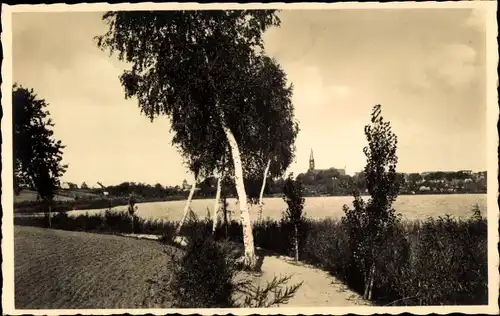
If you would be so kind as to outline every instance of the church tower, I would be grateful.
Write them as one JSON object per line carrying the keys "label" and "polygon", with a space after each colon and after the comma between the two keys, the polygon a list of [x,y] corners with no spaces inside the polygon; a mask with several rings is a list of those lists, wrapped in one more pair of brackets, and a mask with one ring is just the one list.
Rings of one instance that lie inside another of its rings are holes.
{"label": "church tower", "polygon": [[313,155],[313,150],[311,149],[310,157],[309,162],[309,171],[311,171],[315,169],[315,163]]}

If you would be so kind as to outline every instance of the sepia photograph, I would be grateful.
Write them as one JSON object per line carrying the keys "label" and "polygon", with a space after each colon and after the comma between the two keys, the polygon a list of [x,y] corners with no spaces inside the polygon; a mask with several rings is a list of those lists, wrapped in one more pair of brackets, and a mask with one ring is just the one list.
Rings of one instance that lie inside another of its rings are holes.
{"label": "sepia photograph", "polygon": [[429,313],[433,312],[498,313],[498,157],[497,42],[496,2],[431,3],[269,4],[162,4],[2,5],[2,43],[4,54],[2,69],[2,200],[3,310],[9,314],[164,313],[169,312],[211,314],[227,311],[233,314],[300,313]]}

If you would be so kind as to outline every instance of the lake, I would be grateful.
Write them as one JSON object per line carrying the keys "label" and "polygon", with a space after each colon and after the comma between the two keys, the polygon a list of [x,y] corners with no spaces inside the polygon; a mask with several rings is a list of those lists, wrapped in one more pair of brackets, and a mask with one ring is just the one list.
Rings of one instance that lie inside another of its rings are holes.
{"label": "lake", "polygon": [[[429,217],[444,216],[448,214],[458,218],[469,218],[472,214],[471,209],[477,204],[483,216],[486,217],[487,194],[456,194],[454,195],[407,195],[399,196],[393,205],[396,211],[402,214],[404,219],[411,220],[419,219],[423,220]],[[352,205],[353,198],[349,196],[330,196],[326,197],[306,197],[304,209],[307,217],[318,219],[329,217],[340,218],[344,213],[341,207],[345,204]],[[168,201],[137,204],[138,209],[136,214],[140,217],[148,219],[158,219],[176,221],[181,219],[185,201]],[[286,208],[286,203],[280,198],[264,198],[263,218],[280,219],[282,213]],[[198,199],[192,201],[191,208],[200,219],[206,218],[208,208],[213,213],[214,199]],[[67,212],[71,216],[82,214],[102,214],[106,209],[97,210],[79,210]],[[228,199],[229,209],[234,212],[231,218],[239,218],[239,209],[235,199]],[[250,210],[252,221],[258,218],[258,206],[253,206]],[[113,210],[126,212],[126,206],[117,206]]]}

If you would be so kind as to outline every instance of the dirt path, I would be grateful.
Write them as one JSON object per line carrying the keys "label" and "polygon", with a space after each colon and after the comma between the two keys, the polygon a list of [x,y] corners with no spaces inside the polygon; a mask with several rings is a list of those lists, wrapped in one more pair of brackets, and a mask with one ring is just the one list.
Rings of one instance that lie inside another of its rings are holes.
{"label": "dirt path", "polygon": [[261,285],[264,285],[272,280],[274,276],[285,275],[292,275],[288,285],[297,284],[303,282],[297,293],[289,302],[286,307],[329,307],[334,306],[336,307],[349,306],[370,305],[365,301],[356,293],[350,290],[339,281],[324,271],[301,263],[296,264],[292,258],[280,256],[265,256],[262,265],[262,275],[254,277]]}
{"label": "dirt path", "polygon": [[[366,305],[370,305],[370,303],[363,300],[361,296],[347,288],[344,284],[334,277],[322,270],[306,264],[300,263],[296,263],[291,257],[273,255],[263,249],[257,248],[257,253],[264,258],[261,267],[262,272],[257,275],[248,274],[257,285],[265,286],[266,282],[271,282],[275,276],[286,275],[292,275],[288,284],[291,285],[303,282],[297,293],[289,302],[286,307],[329,307],[333,306],[340,307]],[[155,240],[159,236],[151,235],[124,235],[130,237],[134,237],[140,239],[150,239]]]}

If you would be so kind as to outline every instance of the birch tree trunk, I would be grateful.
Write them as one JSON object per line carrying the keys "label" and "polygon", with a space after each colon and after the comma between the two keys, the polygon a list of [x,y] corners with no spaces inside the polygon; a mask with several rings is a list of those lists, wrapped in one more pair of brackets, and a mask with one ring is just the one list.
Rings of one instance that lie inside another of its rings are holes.
{"label": "birch tree trunk", "polygon": [[228,238],[228,224],[227,207],[227,199],[225,195],[224,194],[223,201],[223,215],[225,231],[225,237]]}
{"label": "birch tree trunk", "polygon": [[373,263],[370,267],[370,268],[365,278],[365,286],[363,298],[367,300],[371,300],[372,294],[372,290],[374,282],[375,270],[375,263]]}
{"label": "birch tree trunk", "polygon": [[244,185],[242,164],[239,147],[235,138],[231,130],[223,123],[222,125],[230,146],[234,166],[236,190],[237,191],[240,209],[242,229],[243,230],[244,252],[245,252],[244,259],[244,265],[251,269],[254,269],[256,265],[256,259],[252,228],[249,212],[246,193]]}
{"label": "birch tree trunk", "polygon": [[49,229],[51,226],[51,206],[49,203],[48,209],[48,213],[49,225]]}
{"label": "birch tree trunk", "polygon": [[195,191],[196,185],[196,179],[195,179],[191,187],[187,202],[186,200],[186,203],[181,220],[178,225],[176,231],[176,236],[178,236],[179,235],[183,224],[187,217],[188,212],[190,207],[190,204],[192,200]]}
{"label": "birch tree trunk", "polygon": [[269,171],[271,160],[272,159],[269,159],[266,166],[264,173],[264,175],[259,197],[259,220],[262,220],[263,204],[263,196],[267,178],[267,175]]}
{"label": "birch tree trunk", "polygon": [[369,286],[368,295],[367,299],[370,300],[372,300],[372,292],[374,283],[375,271],[375,264],[373,264],[370,273],[371,274]]}
{"label": "birch tree trunk", "polygon": [[213,218],[213,223],[212,234],[215,234],[215,231],[217,227],[218,215],[220,202],[221,188],[221,181],[222,175],[218,177],[217,184],[217,188],[216,195],[214,203]]}
{"label": "birch tree trunk", "polygon": [[298,262],[299,260],[299,238],[298,225],[294,225],[295,233],[295,261]]}

